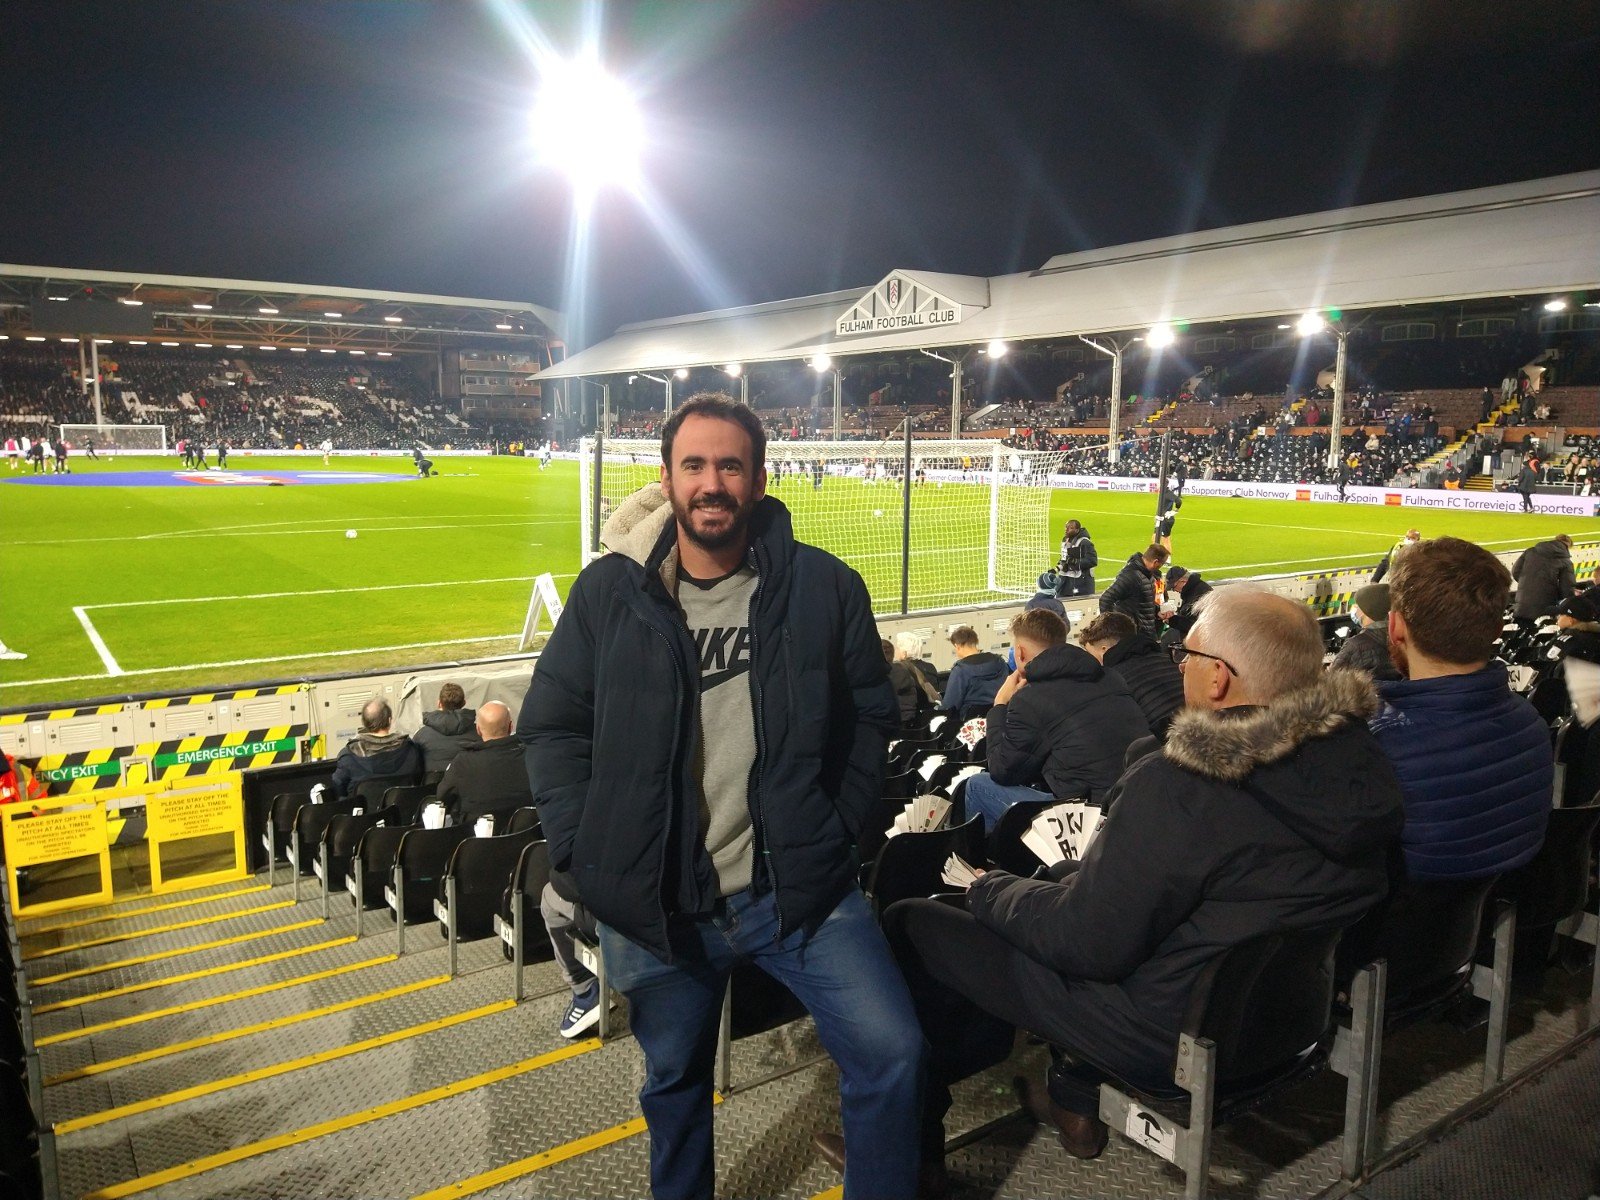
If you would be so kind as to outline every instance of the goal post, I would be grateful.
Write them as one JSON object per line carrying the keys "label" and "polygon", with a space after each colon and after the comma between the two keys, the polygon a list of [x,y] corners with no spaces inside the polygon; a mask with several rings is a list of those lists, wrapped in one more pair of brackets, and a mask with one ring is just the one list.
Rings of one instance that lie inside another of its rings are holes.
{"label": "goal post", "polygon": [[[1063,454],[1012,450],[991,439],[914,439],[911,445],[910,524],[907,538],[904,441],[893,437],[883,441],[767,442],[768,492],[789,508],[797,538],[835,554],[862,574],[877,614],[902,610],[902,570],[906,580],[906,611],[922,611],[1006,600],[1033,594],[1039,573],[1057,560],[1057,544],[1050,531],[1051,476],[1059,471]],[[584,439],[579,450],[580,539],[585,561],[592,557],[589,532],[638,489],[660,482],[660,440],[606,438],[597,482],[594,440]]]}
{"label": "goal post", "polygon": [[62,424],[57,427],[60,439],[75,451],[83,451],[92,438],[97,453],[166,453],[168,444],[166,426],[158,424]]}

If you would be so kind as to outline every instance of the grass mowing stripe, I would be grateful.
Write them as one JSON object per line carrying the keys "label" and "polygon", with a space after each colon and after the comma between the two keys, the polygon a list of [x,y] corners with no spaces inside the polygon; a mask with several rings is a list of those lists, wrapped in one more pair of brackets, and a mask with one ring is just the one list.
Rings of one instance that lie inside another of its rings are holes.
{"label": "grass mowing stripe", "polygon": [[102,1000],[151,990],[275,962],[353,943],[357,940],[353,934],[304,947],[300,947],[254,958],[106,990],[101,992],[34,1005],[34,1014],[40,1015]]}
{"label": "grass mowing stripe", "polygon": [[170,1168],[86,1193],[82,1200],[116,1200],[281,1149],[300,1144],[466,1093],[491,1084],[513,1078],[601,1048],[599,1039],[587,1039],[539,1056],[475,1075],[402,1099],[207,1156]]}
{"label": "grass mowing stripe", "polygon": [[166,1093],[83,1116],[56,1122],[54,1128],[58,1136],[178,1104],[183,1102],[335,1061],[412,1038],[449,1028],[516,1008],[516,1001],[509,998],[483,1006],[334,1048]]}
{"label": "grass mowing stripe", "polygon": [[213,916],[172,923],[140,930],[133,930],[63,945],[23,955],[24,961],[32,961],[80,950],[139,939],[138,938],[199,927],[241,917],[295,906],[296,900],[286,900]]}
{"label": "grass mowing stripe", "polygon": [[268,929],[160,952],[90,966],[30,980],[30,986],[38,987],[132,966],[167,960],[213,949],[226,947],[311,927],[325,923],[322,918],[314,918]]}
{"label": "grass mowing stripe", "polygon": [[94,917],[28,928],[19,930],[19,939],[24,940],[39,935],[67,930],[129,917],[145,915],[198,905],[217,900],[258,893],[271,890],[271,886],[263,884],[225,892],[217,893]]}
{"label": "grass mowing stripe", "polygon": [[[192,1012],[334,977],[375,966],[398,961],[398,954],[388,954],[354,963],[218,996],[205,998],[149,1012],[138,1013],[56,1034],[35,1037],[35,1046],[41,1047],[65,1042],[174,1015]],[[324,947],[348,943],[352,938],[323,944]]]}
{"label": "grass mowing stripe", "polygon": [[235,1029],[226,1030],[181,1042],[162,1045],[145,1051],[93,1063],[43,1079],[43,1085],[50,1086],[154,1060],[193,1049],[215,1045],[262,1032],[273,1030],[415,992],[448,982],[451,976],[439,976]]}

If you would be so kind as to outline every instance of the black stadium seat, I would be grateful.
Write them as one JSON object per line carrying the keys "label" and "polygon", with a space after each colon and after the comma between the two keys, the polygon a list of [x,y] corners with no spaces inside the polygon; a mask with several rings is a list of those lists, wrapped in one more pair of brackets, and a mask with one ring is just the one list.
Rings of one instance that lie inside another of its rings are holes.
{"label": "black stadium seat", "polygon": [[457,845],[437,886],[434,910],[444,927],[443,932],[449,944],[450,974],[456,974],[457,945],[462,941],[483,939],[494,935],[494,918],[499,901],[517,866],[524,849],[538,839],[537,828],[516,833],[487,837],[469,837]]}
{"label": "black stadium seat", "polygon": [[394,863],[391,885],[385,889],[385,899],[397,915],[397,952],[404,953],[405,926],[432,920],[436,884],[444,875],[456,846],[474,834],[470,826],[450,826],[434,830],[417,827],[409,828],[400,840]]}

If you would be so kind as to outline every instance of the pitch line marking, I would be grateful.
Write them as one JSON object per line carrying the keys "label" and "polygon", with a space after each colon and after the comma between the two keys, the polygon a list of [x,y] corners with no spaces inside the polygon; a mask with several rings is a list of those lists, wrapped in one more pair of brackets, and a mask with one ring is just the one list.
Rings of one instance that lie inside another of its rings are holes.
{"label": "pitch line marking", "polygon": [[79,621],[106,669],[106,676],[117,676],[125,674],[94,625],[83,606],[74,606],[72,610]]}
{"label": "pitch line marking", "polygon": [[[337,532],[338,527],[296,525],[290,528],[232,532],[220,532],[213,530],[180,531],[130,535],[19,541],[8,543],[13,546],[59,546],[73,544],[116,543],[149,540],[171,540],[219,536],[234,537],[265,536],[302,536],[308,534]],[[463,514],[461,521],[447,524],[407,525],[368,529],[372,533],[442,530],[457,531],[468,528],[526,527],[548,525],[570,526],[572,521],[564,519],[548,519],[493,522],[480,522],[468,514]]]}
{"label": "pitch line marking", "polygon": [[[511,582],[531,582],[538,576],[514,576],[445,581],[347,587],[230,595],[218,595],[100,603],[84,605],[83,609],[105,609],[276,598],[430,588],[467,586]],[[553,575],[554,579],[575,579],[575,573]]]}

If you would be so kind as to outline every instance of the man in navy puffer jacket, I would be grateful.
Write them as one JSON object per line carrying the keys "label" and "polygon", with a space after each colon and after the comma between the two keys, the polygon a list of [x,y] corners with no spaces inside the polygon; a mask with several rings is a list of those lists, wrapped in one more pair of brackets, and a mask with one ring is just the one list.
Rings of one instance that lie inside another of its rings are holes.
{"label": "man in navy puffer jacket", "polygon": [[1542,844],[1552,801],[1553,759],[1549,730],[1528,701],[1510,692],[1504,664],[1491,661],[1493,641],[1500,634],[1511,581],[1509,572],[1492,554],[1475,544],[1453,537],[1424,541],[1397,557],[1391,573],[1390,652],[1404,679],[1377,684],[1382,707],[1369,726],[1393,764],[1403,790],[1406,819],[1402,839],[1407,876],[1414,880],[1469,879],[1502,873],[1530,861]]}

